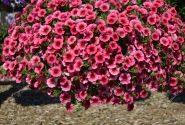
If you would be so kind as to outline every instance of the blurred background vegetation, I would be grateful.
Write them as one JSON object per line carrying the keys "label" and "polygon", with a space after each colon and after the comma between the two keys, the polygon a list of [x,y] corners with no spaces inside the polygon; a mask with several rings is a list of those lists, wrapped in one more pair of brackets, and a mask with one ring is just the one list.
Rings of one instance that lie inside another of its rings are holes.
{"label": "blurred background vegetation", "polygon": [[168,3],[175,7],[178,13],[181,17],[184,22],[185,20],[185,0],[166,0]]}

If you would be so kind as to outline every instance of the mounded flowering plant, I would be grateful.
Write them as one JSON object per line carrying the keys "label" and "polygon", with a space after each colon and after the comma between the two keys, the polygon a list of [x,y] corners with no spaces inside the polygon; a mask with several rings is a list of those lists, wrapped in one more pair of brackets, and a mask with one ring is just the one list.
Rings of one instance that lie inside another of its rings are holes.
{"label": "mounded flowering plant", "polygon": [[35,89],[44,90],[50,95],[58,96],[62,104],[66,106],[67,110],[71,112],[75,109],[75,104],[82,104],[85,108],[102,104],[128,104],[128,110],[133,109],[135,100],[147,98],[150,91],[164,91],[176,95],[183,91],[185,83],[184,74],[185,76],[185,46],[184,42],[185,24],[182,22],[175,9],[167,4],[162,0],[141,1],[127,0],[37,0],[39,1],[31,0],[31,3],[26,6],[21,14],[16,18],[16,22],[9,30],[9,34],[4,41],[2,54],[3,68],[3,72],[2,79],[6,78],[14,80],[18,83],[27,82],[31,88]]}

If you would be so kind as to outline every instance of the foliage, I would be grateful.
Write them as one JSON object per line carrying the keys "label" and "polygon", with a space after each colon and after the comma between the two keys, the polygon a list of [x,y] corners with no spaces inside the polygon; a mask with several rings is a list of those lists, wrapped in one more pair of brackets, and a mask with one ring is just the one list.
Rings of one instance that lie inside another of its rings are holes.
{"label": "foliage", "polygon": [[3,43],[5,37],[7,36],[8,32],[8,27],[9,26],[5,25],[0,24],[0,44]]}

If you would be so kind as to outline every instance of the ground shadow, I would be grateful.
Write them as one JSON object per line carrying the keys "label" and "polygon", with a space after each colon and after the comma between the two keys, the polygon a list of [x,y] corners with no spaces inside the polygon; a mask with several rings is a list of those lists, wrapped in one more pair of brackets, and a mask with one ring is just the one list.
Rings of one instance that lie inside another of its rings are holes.
{"label": "ground shadow", "polygon": [[[0,81],[0,87],[2,86],[6,86],[11,85],[11,86],[8,90],[1,92],[0,93],[0,107],[2,103],[10,97],[13,96],[15,98],[15,102],[18,104],[21,104],[23,106],[45,105],[50,104],[59,103],[59,99],[56,97],[51,97],[49,96],[45,93],[40,92],[35,90],[31,90],[28,88],[27,90],[27,84],[23,83],[19,84],[14,83],[16,82],[10,81]],[[22,89],[26,87],[26,90],[22,90]]]}
{"label": "ground shadow", "polygon": [[168,94],[168,97],[172,102],[183,103],[185,104],[185,89],[184,91],[176,96],[170,94],[169,96]]}
{"label": "ground shadow", "polygon": [[59,101],[58,97],[51,97],[46,94],[47,93],[38,92],[40,91],[28,90],[25,90],[21,91],[13,95],[14,99],[15,97],[15,102],[22,105],[23,106],[30,106],[43,105],[52,104],[59,103]]}
{"label": "ground shadow", "polygon": [[17,84],[14,82],[9,81],[7,82],[3,82],[1,83],[0,81],[0,85],[11,85],[13,86],[9,89],[3,92],[0,92],[0,105],[8,98],[13,95],[13,94],[17,92],[26,86],[26,84]]}

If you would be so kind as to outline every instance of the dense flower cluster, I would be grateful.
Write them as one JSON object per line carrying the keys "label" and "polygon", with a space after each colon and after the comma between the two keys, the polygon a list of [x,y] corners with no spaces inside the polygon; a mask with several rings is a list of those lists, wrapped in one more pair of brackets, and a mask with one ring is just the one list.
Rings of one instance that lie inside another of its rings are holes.
{"label": "dense flower cluster", "polygon": [[16,23],[9,30],[9,36],[4,40],[2,61],[4,62],[3,67],[5,70],[1,78],[9,78],[14,80],[18,83],[26,81],[33,89],[45,89],[49,95],[58,95],[60,99],[61,103],[65,105],[68,111],[74,111],[74,104],[79,103],[85,107],[94,106],[107,103],[112,104],[128,104],[128,110],[132,109],[134,101],[140,99],[144,99],[148,97],[150,91],[157,91],[157,90],[169,92],[175,95],[183,91],[185,83],[184,74],[185,76],[185,47],[184,40],[185,26],[177,14],[176,10],[172,7],[168,5],[162,0],[150,0],[139,3],[133,0],[31,0],[31,4],[28,4],[24,9],[22,14],[16,18]]}

